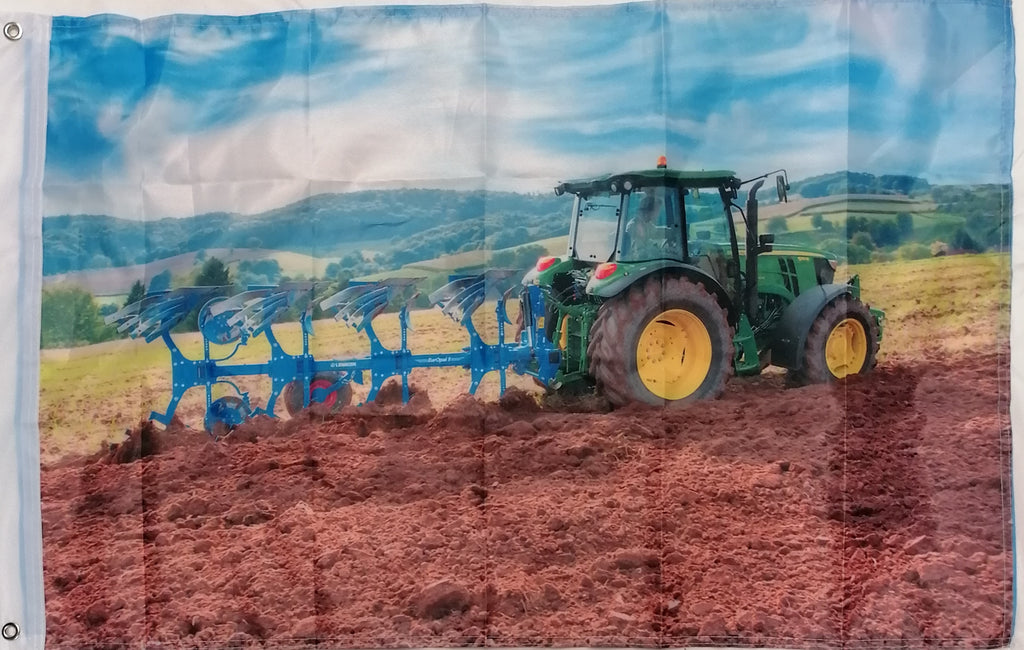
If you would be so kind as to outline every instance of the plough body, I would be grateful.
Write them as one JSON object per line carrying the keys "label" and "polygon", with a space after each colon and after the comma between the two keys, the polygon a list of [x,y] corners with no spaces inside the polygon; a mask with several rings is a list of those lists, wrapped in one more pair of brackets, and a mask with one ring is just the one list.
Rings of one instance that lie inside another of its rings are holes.
{"label": "plough body", "polygon": [[[353,283],[327,297],[319,297],[324,283],[292,282],[272,287],[254,287],[229,297],[225,287],[188,287],[151,294],[105,318],[120,331],[149,342],[161,338],[171,352],[171,397],[164,411],[153,411],[149,418],[168,426],[186,392],[195,387],[205,388],[206,404],[205,426],[208,431],[233,427],[256,415],[276,416],[278,401],[283,395],[287,411],[294,413],[315,403],[333,407],[351,399],[351,383],[364,384],[364,372],[370,377],[366,402],[373,401],[386,380],[394,376],[401,380],[403,401],[410,400],[409,380],[413,368],[464,367],[471,372],[469,392],[474,395],[485,375],[498,372],[501,393],[507,388],[507,371],[531,375],[544,384],[553,381],[561,362],[560,351],[544,336],[544,299],[539,287],[522,288],[520,272],[497,269],[476,275],[451,276],[448,283],[430,295],[430,302],[467,331],[470,341],[461,351],[415,355],[408,346],[412,297],[399,307],[400,345],[396,350],[383,345],[372,322],[417,281],[405,278]],[[317,360],[310,352],[310,338],[313,334],[313,309],[318,299],[320,308],[367,337],[370,347],[368,356]],[[198,325],[203,337],[203,357],[195,359],[186,356],[175,341],[172,330],[198,308]],[[299,354],[286,353],[272,327],[291,309],[301,309],[302,344]],[[242,376],[270,376],[272,389],[264,407],[256,407],[233,379]],[[471,318],[486,300],[496,300],[497,343],[484,341]],[[262,335],[270,346],[269,359],[261,363],[230,363],[241,348]],[[506,325],[511,325],[506,304],[514,291],[521,301],[523,327],[517,340],[508,340]],[[212,345],[235,345],[228,355],[215,357],[210,350]],[[214,398],[214,385],[227,384],[234,394]]]}

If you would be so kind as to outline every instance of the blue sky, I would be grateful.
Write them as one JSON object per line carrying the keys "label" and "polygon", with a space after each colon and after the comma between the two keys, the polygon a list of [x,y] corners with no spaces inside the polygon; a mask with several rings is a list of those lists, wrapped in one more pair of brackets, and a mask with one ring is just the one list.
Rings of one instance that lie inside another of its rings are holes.
{"label": "blue sky", "polygon": [[175,217],[217,210],[256,213],[318,192],[405,186],[545,191],[562,179],[650,165],[662,152],[677,167],[733,169],[744,177],[785,166],[794,178],[844,169],[922,175],[935,182],[1008,182],[1012,123],[1012,40],[1008,5],[982,2],[849,2],[814,3],[644,3],[595,7],[527,8],[486,6],[345,8],[239,17],[174,16],[141,21],[112,16],[55,19],[52,35],[46,185],[47,213],[102,213],[131,218]]}

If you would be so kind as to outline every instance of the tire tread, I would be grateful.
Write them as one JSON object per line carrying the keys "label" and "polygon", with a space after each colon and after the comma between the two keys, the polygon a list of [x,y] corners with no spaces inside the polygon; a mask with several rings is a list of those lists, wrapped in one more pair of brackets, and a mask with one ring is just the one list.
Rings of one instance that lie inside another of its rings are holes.
{"label": "tire tread", "polygon": [[[721,395],[729,378],[733,375],[733,329],[728,323],[725,309],[703,285],[682,276],[669,276],[657,275],[633,285],[625,293],[608,300],[601,307],[592,329],[587,351],[591,373],[599,390],[615,407],[638,401],[654,405],[680,406],[699,399],[714,399]],[[716,375],[711,383],[706,383],[692,395],[679,400],[663,400],[643,389],[647,394],[640,393],[630,386],[629,375],[635,352],[635,341],[626,341],[629,330],[639,315],[665,306],[666,302],[676,303],[682,301],[702,307],[712,315],[711,322],[705,322],[713,341],[718,340],[720,345],[718,352],[719,368],[711,367]]]}

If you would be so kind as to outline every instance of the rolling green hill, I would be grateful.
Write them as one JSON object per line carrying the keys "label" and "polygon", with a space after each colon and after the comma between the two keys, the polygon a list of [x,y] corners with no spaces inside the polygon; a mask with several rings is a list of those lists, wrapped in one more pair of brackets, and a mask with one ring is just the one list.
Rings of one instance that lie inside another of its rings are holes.
{"label": "rolling green hill", "polygon": [[928,181],[922,178],[908,175],[875,175],[868,173],[848,171],[838,171],[797,181],[791,183],[791,191],[808,199],[846,194],[887,195],[917,196],[928,193],[932,187]]}
{"label": "rolling green hill", "polygon": [[[419,305],[423,306],[430,291],[442,285],[448,274],[476,272],[489,267],[526,269],[542,255],[565,251],[571,202],[566,197],[430,190],[403,190],[319,196],[258,216],[218,215],[144,223],[101,217],[55,217],[44,219],[44,325],[77,323],[67,314],[85,312],[81,325],[71,326],[74,344],[99,342],[111,336],[101,317],[121,305],[137,280],[149,291],[199,282],[205,264],[219,265],[220,283],[272,285],[286,278],[320,278],[341,284],[352,278],[373,279],[390,276],[421,277]],[[889,193],[868,175],[853,175],[860,188],[872,190],[869,194],[840,193],[808,198],[793,194],[791,202],[762,204],[762,231],[775,234],[777,243],[823,248],[849,264],[919,259],[939,254],[1008,250],[1010,233],[1010,189],[1008,185],[928,186],[913,183],[914,197]],[[721,209],[717,196],[706,192],[689,212],[693,219]],[[833,180],[817,186],[833,193],[851,188],[850,182]],[[742,220],[736,212],[737,229],[742,237]],[[223,245],[243,240],[250,245]]]}
{"label": "rolling green hill", "polygon": [[345,194],[322,194],[254,216],[218,213],[179,219],[131,220],[99,215],[62,215],[43,218],[44,275],[143,264],[209,249],[267,249],[292,252],[317,258],[334,257],[370,250],[382,255],[381,263],[396,266],[421,259],[481,248],[503,248],[567,232],[566,202],[551,195],[529,195],[499,192],[432,190],[359,191]]}
{"label": "rolling green hill", "polygon": [[[167,269],[178,276],[194,264],[196,254],[227,251],[230,259],[278,258],[283,276],[335,276],[340,272],[362,277],[402,269],[445,271],[480,266],[489,260],[487,251],[504,251],[509,255],[531,256],[537,249],[515,253],[518,247],[567,235],[570,203],[566,196],[422,189],[418,190],[384,190],[319,195],[257,215],[207,214],[189,218],[136,221],[97,215],[67,215],[48,217],[43,220],[44,272],[50,284],[59,279],[76,283],[102,295],[126,292],[125,278],[151,277]],[[907,176],[876,176],[864,173],[838,172],[793,182],[790,203],[763,203],[761,217],[783,241],[808,244],[851,239],[859,229],[872,236],[874,246],[885,248],[912,242],[957,241],[971,243],[975,249],[1005,249],[1009,243],[1010,193],[1009,185],[933,186],[923,179]],[[710,210],[718,195],[701,196],[701,210]],[[889,223],[901,215],[903,232],[896,237]],[[237,256],[238,251],[261,251],[256,257]]]}
{"label": "rolling green hill", "polygon": [[276,260],[279,274],[290,277],[322,277],[334,259],[317,258],[293,252],[262,249],[239,248],[235,249],[204,249],[203,254],[187,253],[153,261],[149,263],[118,267],[113,267],[44,276],[44,287],[68,283],[72,283],[90,292],[95,296],[110,297],[127,295],[133,283],[138,280],[148,286],[154,277],[167,272],[172,277],[182,278],[199,270],[204,259],[217,256],[237,276],[239,265],[247,261]]}

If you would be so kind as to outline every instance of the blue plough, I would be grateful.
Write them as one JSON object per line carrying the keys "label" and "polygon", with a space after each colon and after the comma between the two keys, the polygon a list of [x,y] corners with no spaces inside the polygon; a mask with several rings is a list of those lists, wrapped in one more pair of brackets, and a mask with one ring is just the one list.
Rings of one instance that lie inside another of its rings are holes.
{"label": "blue plough", "polygon": [[[411,304],[419,294],[412,295],[399,307],[400,348],[386,348],[374,331],[373,320],[414,287],[416,279],[401,278],[370,282],[350,282],[346,288],[319,300],[319,307],[366,336],[370,345],[369,356],[317,360],[308,349],[313,330],[313,311],[325,283],[291,282],[271,287],[254,287],[233,296],[223,287],[188,287],[149,294],[106,318],[120,332],[150,342],[160,337],[170,350],[172,370],[171,397],[163,412],[152,411],[150,419],[169,425],[184,394],[194,387],[205,387],[206,403],[205,427],[209,431],[236,426],[251,417],[262,414],[274,417],[279,397],[290,414],[314,404],[334,407],[351,401],[351,383],[364,384],[364,372],[371,374],[366,402],[373,401],[387,378],[400,377],[404,403],[409,401],[409,375],[414,368],[461,367],[471,371],[470,394],[474,394],[487,373],[498,372],[501,392],[506,390],[507,370],[532,376],[545,385],[553,380],[560,364],[560,351],[544,336],[544,298],[537,286],[521,287],[519,272],[497,269],[474,275],[451,276],[448,283],[430,295],[429,301],[469,332],[469,344],[459,352],[415,354],[407,347]],[[198,308],[198,326],[203,338],[203,357],[198,359],[186,358],[170,332]],[[299,310],[302,335],[301,353],[291,355],[282,348],[272,328],[290,310]],[[498,331],[497,343],[486,343],[479,333],[471,317],[486,300],[495,300]],[[262,375],[271,378],[271,392],[265,407],[257,408],[232,378]],[[229,363],[241,348],[261,335],[270,346],[269,359],[262,363]],[[523,324],[518,338],[507,339],[507,301],[519,289]],[[210,344],[235,346],[226,356],[212,357]],[[234,394],[213,399],[216,384],[227,384]]]}

